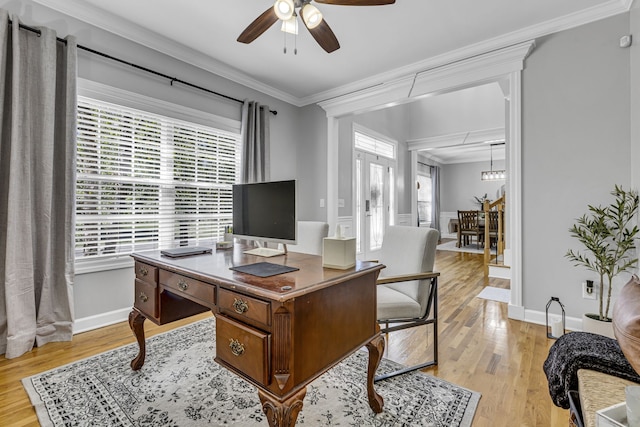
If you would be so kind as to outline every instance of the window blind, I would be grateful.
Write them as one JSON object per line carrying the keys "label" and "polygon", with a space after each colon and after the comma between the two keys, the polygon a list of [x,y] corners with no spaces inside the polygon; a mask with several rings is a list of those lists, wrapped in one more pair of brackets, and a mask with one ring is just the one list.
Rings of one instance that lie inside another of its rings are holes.
{"label": "window blind", "polygon": [[79,96],[78,107],[76,210],[76,260],[104,258],[124,255],[141,250],[190,245],[212,245],[223,237],[224,227],[232,224],[232,184],[238,181],[240,166],[240,152],[239,135],[195,124]]}

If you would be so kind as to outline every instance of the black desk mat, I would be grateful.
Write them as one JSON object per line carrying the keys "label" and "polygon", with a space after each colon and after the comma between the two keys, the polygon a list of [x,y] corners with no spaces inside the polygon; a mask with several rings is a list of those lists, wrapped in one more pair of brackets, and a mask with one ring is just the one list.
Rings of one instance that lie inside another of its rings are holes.
{"label": "black desk mat", "polygon": [[235,271],[252,275],[259,277],[268,277],[295,271],[299,270],[299,268],[265,262],[260,262],[256,263],[239,266],[229,268]]}

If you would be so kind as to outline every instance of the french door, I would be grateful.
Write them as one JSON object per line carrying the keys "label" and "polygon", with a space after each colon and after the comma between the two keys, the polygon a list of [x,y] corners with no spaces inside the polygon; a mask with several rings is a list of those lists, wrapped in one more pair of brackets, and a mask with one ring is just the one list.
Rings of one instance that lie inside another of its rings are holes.
{"label": "french door", "polygon": [[381,247],[387,226],[395,223],[395,193],[394,186],[395,162],[391,159],[373,154],[356,151],[355,177],[356,209],[356,225],[357,250],[360,259],[368,260],[374,259]]}

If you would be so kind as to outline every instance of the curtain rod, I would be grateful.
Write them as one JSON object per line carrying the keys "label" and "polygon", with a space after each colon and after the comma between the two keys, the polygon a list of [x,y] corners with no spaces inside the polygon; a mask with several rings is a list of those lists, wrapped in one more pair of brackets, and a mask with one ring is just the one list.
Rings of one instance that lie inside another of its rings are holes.
{"label": "curtain rod", "polygon": [[[135,64],[96,50],[77,44],[78,48],[99,56],[115,61],[132,67],[158,76],[169,80],[171,85],[176,82],[212,94],[216,95],[220,97],[240,103],[244,103],[244,101],[224,94],[219,93],[209,89],[196,85],[151,69]],[[41,35],[41,30],[20,23],[19,28]],[[57,37],[57,41],[67,44],[67,40]],[[269,110],[273,115],[277,115],[277,110]],[[11,19],[8,24],[12,24]]]}

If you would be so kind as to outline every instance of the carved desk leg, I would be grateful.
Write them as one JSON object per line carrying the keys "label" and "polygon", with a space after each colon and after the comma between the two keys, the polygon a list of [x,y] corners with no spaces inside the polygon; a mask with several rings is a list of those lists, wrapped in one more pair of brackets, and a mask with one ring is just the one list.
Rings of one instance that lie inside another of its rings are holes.
{"label": "carved desk leg", "polygon": [[263,411],[267,418],[270,427],[294,427],[299,413],[303,406],[303,400],[306,394],[306,386],[286,401],[280,402],[274,399],[260,390],[258,390],[259,397],[262,404]]}
{"label": "carved desk leg", "polygon": [[383,409],[384,399],[374,390],[374,381],[375,373],[379,365],[383,355],[385,346],[385,341],[383,335],[378,335],[366,345],[369,352],[369,356],[367,376],[367,389],[369,404],[372,409],[375,413],[381,413]]}
{"label": "carved desk leg", "polygon": [[139,370],[143,365],[145,360],[146,354],[146,348],[144,332],[144,328],[143,326],[146,319],[137,309],[133,309],[129,315],[129,323],[130,327],[134,334],[139,345],[139,352],[137,356],[131,361],[131,368],[134,370]]}

